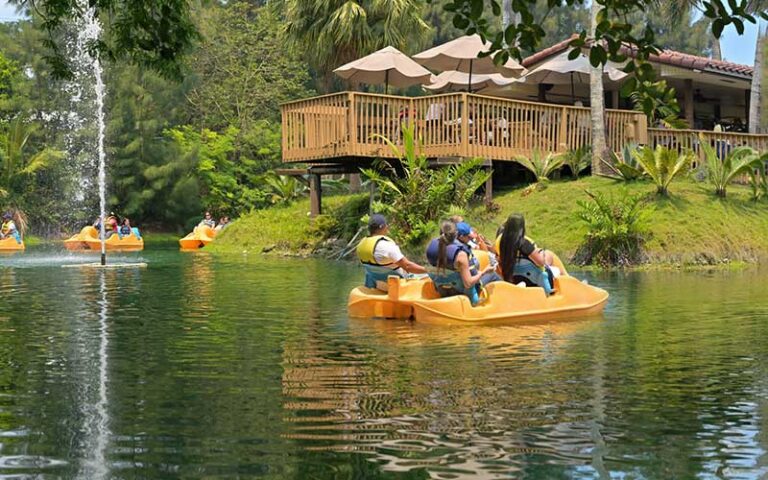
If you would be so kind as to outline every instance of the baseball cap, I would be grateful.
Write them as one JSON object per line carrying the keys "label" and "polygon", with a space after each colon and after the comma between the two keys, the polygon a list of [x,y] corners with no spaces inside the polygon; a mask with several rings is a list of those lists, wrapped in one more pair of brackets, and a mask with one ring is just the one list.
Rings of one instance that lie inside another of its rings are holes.
{"label": "baseball cap", "polygon": [[456,224],[457,229],[457,233],[459,236],[463,236],[470,235],[471,231],[471,229],[470,225],[465,222],[460,222]]}
{"label": "baseball cap", "polygon": [[387,220],[383,215],[379,214],[374,214],[370,216],[368,223],[368,229],[372,232],[380,229],[387,225]]}

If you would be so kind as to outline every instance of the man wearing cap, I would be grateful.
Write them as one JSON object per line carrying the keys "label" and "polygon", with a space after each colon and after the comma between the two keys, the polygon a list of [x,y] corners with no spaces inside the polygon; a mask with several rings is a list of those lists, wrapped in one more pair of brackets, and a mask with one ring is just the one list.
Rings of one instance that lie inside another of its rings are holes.
{"label": "man wearing cap", "polygon": [[372,214],[368,223],[369,236],[363,239],[357,246],[357,256],[364,265],[366,273],[365,280],[365,286],[369,288],[377,288],[387,292],[387,277],[392,275],[406,277],[407,273],[418,274],[427,274],[426,268],[407,259],[393,240],[387,236],[389,229],[385,216],[378,214]]}

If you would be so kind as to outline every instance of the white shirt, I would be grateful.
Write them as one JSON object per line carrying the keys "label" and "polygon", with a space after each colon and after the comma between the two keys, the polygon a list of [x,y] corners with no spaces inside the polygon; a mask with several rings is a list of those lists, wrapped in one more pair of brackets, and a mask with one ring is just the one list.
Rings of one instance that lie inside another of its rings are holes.
{"label": "white shirt", "polygon": [[396,243],[392,241],[382,240],[377,243],[373,253],[374,258],[378,264],[383,265],[391,264],[399,262],[404,256]]}

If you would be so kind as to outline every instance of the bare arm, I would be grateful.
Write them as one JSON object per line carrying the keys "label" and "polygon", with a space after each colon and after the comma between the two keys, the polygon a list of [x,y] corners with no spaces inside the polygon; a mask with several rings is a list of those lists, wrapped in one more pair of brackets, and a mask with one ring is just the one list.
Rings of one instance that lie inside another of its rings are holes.
{"label": "bare arm", "polygon": [[422,274],[427,273],[427,270],[422,266],[407,259],[407,257],[403,257],[402,259],[395,263],[399,267],[409,273]]}
{"label": "bare arm", "polygon": [[544,254],[544,250],[538,248],[527,257],[539,267],[544,267],[546,264]]}
{"label": "bare arm", "polygon": [[468,257],[465,252],[460,252],[456,258],[456,265],[461,277],[465,288],[469,288],[478,283],[483,275],[488,272],[494,271],[495,267],[490,266],[474,275],[471,274]]}

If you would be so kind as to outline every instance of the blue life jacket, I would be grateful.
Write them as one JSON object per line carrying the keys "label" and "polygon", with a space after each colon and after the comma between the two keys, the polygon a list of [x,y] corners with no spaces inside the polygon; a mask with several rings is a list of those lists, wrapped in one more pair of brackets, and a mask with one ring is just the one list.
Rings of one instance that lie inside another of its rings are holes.
{"label": "blue life jacket", "polygon": [[[446,246],[446,250],[447,270],[436,273],[430,273],[429,275],[433,282],[438,293],[443,297],[453,296],[459,294],[463,294],[468,296],[473,306],[477,304],[479,300],[479,291],[482,287],[479,282],[471,287],[466,288],[459,272],[455,270],[455,260],[459,252],[465,252],[469,258],[470,272],[472,275],[476,275],[478,262],[467,245],[455,240],[454,242]],[[428,261],[431,265],[436,267],[438,262],[439,243],[439,239],[434,239],[429,243],[426,253]]]}
{"label": "blue life jacket", "polygon": [[548,267],[543,269],[530,260],[525,258],[518,258],[513,270],[513,275],[516,277],[522,277],[526,279],[526,283],[530,283],[542,287],[548,297],[553,292],[552,275]]}

